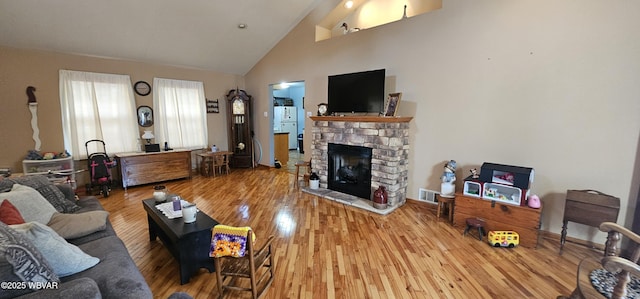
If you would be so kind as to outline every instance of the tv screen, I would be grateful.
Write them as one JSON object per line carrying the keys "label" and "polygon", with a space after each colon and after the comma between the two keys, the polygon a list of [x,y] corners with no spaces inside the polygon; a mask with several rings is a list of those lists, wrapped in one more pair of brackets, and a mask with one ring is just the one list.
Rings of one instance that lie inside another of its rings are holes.
{"label": "tv screen", "polygon": [[379,113],[383,112],[384,106],[385,69],[375,70],[337,75],[332,75],[328,77],[328,110],[329,114],[366,113]]}

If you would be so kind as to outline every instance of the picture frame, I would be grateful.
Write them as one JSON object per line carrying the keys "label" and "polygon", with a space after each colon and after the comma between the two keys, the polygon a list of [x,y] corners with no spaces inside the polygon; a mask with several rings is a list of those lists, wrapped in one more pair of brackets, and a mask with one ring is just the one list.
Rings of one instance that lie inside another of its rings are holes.
{"label": "picture frame", "polygon": [[402,93],[390,93],[388,99],[385,109],[384,116],[395,116],[401,99]]}
{"label": "picture frame", "polygon": [[219,113],[219,103],[218,99],[214,100],[208,100],[207,98],[206,103],[207,114],[208,113]]}
{"label": "picture frame", "polygon": [[144,127],[148,127],[152,126],[154,122],[153,119],[153,111],[151,107],[147,106],[139,106],[137,109],[137,114],[138,122],[139,126]]}

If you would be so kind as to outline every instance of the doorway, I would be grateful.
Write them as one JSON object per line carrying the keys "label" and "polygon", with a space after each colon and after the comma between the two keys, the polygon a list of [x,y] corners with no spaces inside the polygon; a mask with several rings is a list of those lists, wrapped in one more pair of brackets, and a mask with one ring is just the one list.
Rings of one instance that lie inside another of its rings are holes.
{"label": "doorway", "polygon": [[295,172],[295,166],[296,162],[304,160],[304,147],[305,117],[305,108],[304,104],[305,86],[304,81],[295,81],[293,82],[284,82],[270,85],[270,96],[273,103],[272,119],[273,126],[272,143],[274,146],[274,164],[278,161],[283,169],[293,173]]}

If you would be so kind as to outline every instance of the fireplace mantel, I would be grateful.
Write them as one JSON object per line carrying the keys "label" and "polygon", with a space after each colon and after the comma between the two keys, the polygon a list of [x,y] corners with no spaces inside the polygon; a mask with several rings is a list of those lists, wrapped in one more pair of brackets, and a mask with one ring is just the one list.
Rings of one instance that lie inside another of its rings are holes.
{"label": "fireplace mantel", "polygon": [[410,122],[414,117],[396,117],[374,116],[360,116],[311,116],[310,118],[314,121],[334,121],[357,122],[369,122],[390,123],[395,123]]}

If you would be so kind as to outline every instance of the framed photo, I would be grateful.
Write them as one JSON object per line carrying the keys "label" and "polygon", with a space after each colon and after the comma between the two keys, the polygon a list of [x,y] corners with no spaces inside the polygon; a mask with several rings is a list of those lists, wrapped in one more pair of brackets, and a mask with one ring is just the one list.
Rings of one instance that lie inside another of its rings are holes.
{"label": "framed photo", "polygon": [[387,104],[385,108],[385,111],[384,116],[395,116],[398,108],[399,102],[400,102],[402,93],[390,93],[388,99]]}
{"label": "framed photo", "polygon": [[147,106],[139,106],[137,109],[138,124],[142,127],[149,127],[153,125],[153,111],[151,107]]}
{"label": "framed photo", "polygon": [[214,100],[209,100],[207,99],[206,101],[207,113],[219,113],[219,103],[218,99]]}

